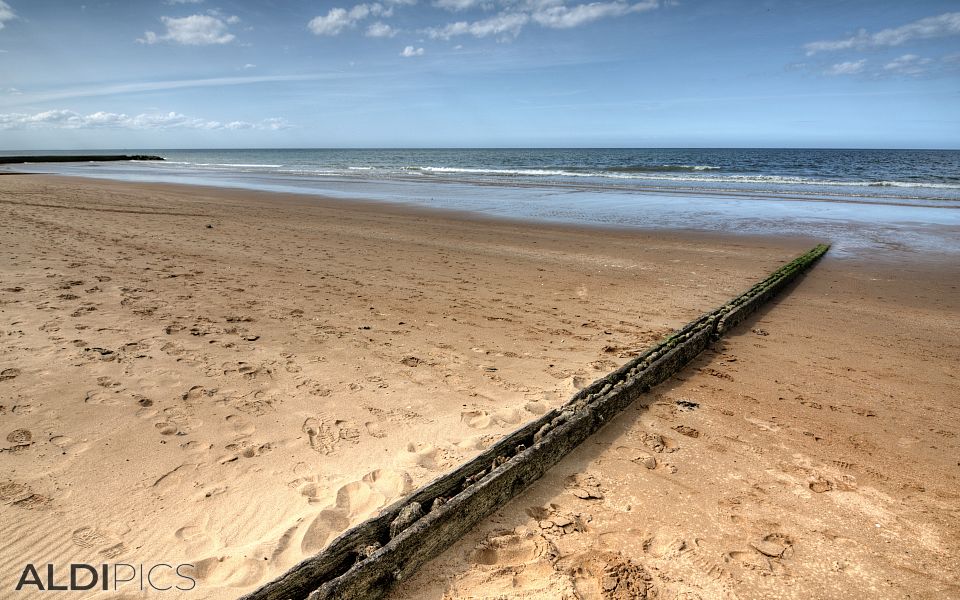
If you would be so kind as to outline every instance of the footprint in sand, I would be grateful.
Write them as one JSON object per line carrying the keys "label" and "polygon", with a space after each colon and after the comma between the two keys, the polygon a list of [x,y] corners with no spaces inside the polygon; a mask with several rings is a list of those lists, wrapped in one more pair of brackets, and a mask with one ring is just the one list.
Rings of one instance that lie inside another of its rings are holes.
{"label": "footprint in sand", "polygon": [[405,450],[399,454],[396,459],[396,464],[402,467],[420,467],[431,470],[436,469],[437,465],[436,459],[439,452],[438,448],[429,444],[410,442]]}
{"label": "footprint in sand", "polygon": [[171,356],[179,356],[183,354],[184,350],[183,346],[178,343],[172,342],[166,342],[161,346],[160,350],[165,353]]}
{"label": "footprint in sand", "polygon": [[83,349],[84,356],[91,360],[112,361],[116,359],[117,357],[116,353],[112,350],[99,347],[92,347]]}
{"label": "footprint in sand", "polygon": [[345,442],[355,444],[359,443],[360,434],[360,430],[353,421],[343,420],[335,420],[334,426],[338,431],[338,435],[339,439]]}
{"label": "footprint in sand", "polygon": [[570,578],[557,567],[558,552],[555,546],[540,534],[519,527],[516,531],[501,531],[493,533],[477,545],[470,556],[475,568],[468,570],[453,581],[449,591],[451,597],[501,598],[521,596],[533,600],[576,597]]}
{"label": "footprint in sand", "polygon": [[308,437],[308,441],[311,448],[315,451],[328,455],[333,453],[339,438],[338,432],[335,432],[330,421],[324,418],[310,417],[305,420],[302,426],[302,430]]}
{"label": "footprint in sand", "polygon": [[12,380],[20,375],[21,373],[20,369],[14,368],[7,368],[0,371],[0,381]]}
{"label": "footprint in sand", "polygon": [[72,542],[77,546],[84,549],[93,548],[98,548],[98,554],[107,558],[114,558],[126,551],[125,544],[110,534],[92,527],[82,527],[73,531],[71,538]]}
{"label": "footprint in sand", "polygon": [[606,551],[588,551],[564,561],[572,563],[568,570],[572,579],[577,598],[584,600],[639,600],[659,598],[660,594],[650,573],[641,565],[628,559],[618,552]]}
{"label": "footprint in sand", "polygon": [[223,556],[214,556],[208,558],[192,562],[193,568],[185,567],[182,572],[205,584],[215,584],[227,587],[247,587],[257,583],[263,578],[264,570],[264,561],[252,558]]}
{"label": "footprint in sand", "polygon": [[490,427],[493,423],[493,419],[486,411],[480,410],[461,411],[461,421],[463,422],[469,427],[476,429],[484,429]]}
{"label": "footprint in sand", "polygon": [[827,479],[822,476],[818,476],[817,478],[807,483],[810,490],[816,493],[822,493],[832,491],[835,487],[832,481]]}
{"label": "footprint in sand", "polygon": [[659,453],[666,452],[670,453],[679,450],[679,445],[674,442],[671,438],[653,433],[642,433],[641,440],[644,445],[655,452]]}
{"label": "footprint in sand", "polygon": [[199,453],[208,451],[213,448],[213,444],[204,444],[199,442],[195,440],[190,440],[180,445],[181,449],[189,453]]}
{"label": "footprint in sand", "polygon": [[256,428],[250,421],[241,415],[234,415],[226,416],[226,423],[236,432],[241,435],[246,436],[252,435],[255,432]]}
{"label": "footprint in sand", "polygon": [[317,417],[311,417],[305,420],[302,426],[302,431],[307,434],[310,447],[320,453],[329,455],[336,451],[338,444],[342,442],[354,444],[358,443],[361,433],[359,428],[353,421],[338,419],[331,419],[322,415]]}
{"label": "footprint in sand", "polygon": [[215,390],[208,390],[202,386],[198,385],[194,385],[181,395],[181,399],[188,403],[195,402],[205,397],[211,397],[216,394]]}
{"label": "footprint in sand", "polygon": [[530,531],[522,530],[518,532],[496,532],[478,544],[473,551],[471,558],[472,562],[478,565],[495,566],[499,568],[520,566],[538,560],[554,561],[559,555],[556,547],[547,539],[541,535]]}
{"label": "footprint in sand", "polygon": [[[322,511],[315,517],[307,529],[301,541],[301,550],[305,553],[313,553],[323,548],[328,541],[352,525],[367,517],[393,500],[409,493],[413,488],[412,478],[406,472],[383,469],[378,469],[367,474],[361,480],[349,483],[338,489],[333,505]],[[310,500],[315,501],[316,495]]]}
{"label": "footprint in sand", "polygon": [[248,440],[242,439],[226,445],[225,449],[234,453],[232,456],[224,457],[220,459],[221,464],[232,461],[239,457],[248,458],[253,458],[261,456],[270,452],[273,448],[273,444],[269,442],[261,444],[250,443]]}
{"label": "footprint in sand", "polygon": [[0,503],[17,508],[29,510],[44,510],[50,507],[53,499],[40,494],[34,493],[30,486],[11,480],[5,481],[0,481]]}
{"label": "footprint in sand", "polygon": [[182,543],[191,546],[195,546],[212,545],[214,540],[207,533],[203,528],[197,526],[190,525],[179,528],[174,535],[177,540]]}
{"label": "footprint in sand", "polygon": [[733,564],[745,569],[761,572],[765,575],[771,575],[782,574],[786,568],[782,561],[793,556],[793,541],[789,536],[777,533],[767,535],[760,539],[750,543],[748,549],[728,552],[723,559],[728,563]]}
{"label": "footprint in sand", "polygon": [[616,454],[623,459],[642,465],[648,469],[654,470],[657,466],[658,462],[654,456],[642,450],[636,448],[625,446],[618,446],[615,450]]}
{"label": "footprint in sand", "polygon": [[124,397],[119,392],[119,390],[91,390],[85,394],[85,403],[89,404],[104,405],[117,405],[123,403]]}
{"label": "footprint in sand", "polygon": [[50,442],[60,449],[62,454],[67,455],[78,455],[89,449],[90,445],[87,441],[83,440],[78,441],[68,436],[62,435],[58,435],[50,438]]}
{"label": "footprint in sand", "polygon": [[316,516],[307,529],[301,541],[301,549],[304,554],[312,554],[324,548],[328,541],[348,528],[351,523],[350,519],[344,511],[334,507],[322,511]]}
{"label": "footprint in sand", "polygon": [[171,435],[176,435],[179,431],[178,427],[173,423],[163,421],[165,422],[158,422],[154,424],[159,433],[166,436]]}
{"label": "footprint in sand", "polygon": [[677,557],[687,549],[687,543],[682,538],[676,537],[665,536],[661,534],[654,534],[645,538],[642,544],[642,548],[644,553],[652,557],[660,559],[671,558]]}
{"label": "footprint in sand", "polygon": [[383,426],[379,423],[374,421],[370,421],[365,423],[365,428],[368,434],[375,438],[382,438],[386,437],[386,434],[383,430]]}
{"label": "footprint in sand", "polygon": [[523,416],[520,410],[516,408],[506,408],[495,411],[493,414],[494,419],[498,422],[504,424],[518,424],[523,420]]}
{"label": "footprint in sand", "polygon": [[470,436],[459,440],[455,439],[451,440],[454,446],[462,450],[483,450],[489,447],[498,437],[487,434],[485,435],[480,435]]}
{"label": "footprint in sand", "polygon": [[545,401],[539,400],[532,400],[534,401],[527,402],[524,406],[524,410],[534,415],[539,416],[545,414],[549,410],[549,406]]}
{"label": "footprint in sand", "polygon": [[326,491],[322,485],[318,477],[314,477],[304,478],[296,480],[290,484],[292,486],[296,485],[300,494],[307,498],[309,503],[314,503],[321,502]]}
{"label": "footprint in sand", "polygon": [[28,429],[15,429],[6,436],[7,441],[16,445],[28,445],[32,443],[33,435]]}
{"label": "footprint in sand", "polygon": [[238,375],[246,379],[251,380],[263,376],[268,377],[272,377],[273,371],[264,365],[257,367],[248,363],[240,361],[235,363],[223,363],[221,370],[223,375]]}
{"label": "footprint in sand", "polygon": [[181,489],[191,481],[195,472],[199,469],[199,465],[190,463],[185,463],[165,473],[156,479],[152,485],[154,489],[161,493],[171,489]]}
{"label": "footprint in sand", "polygon": [[516,408],[504,408],[491,413],[479,409],[464,411],[461,412],[461,422],[465,423],[468,427],[476,429],[484,429],[505,424],[515,424],[520,423],[523,419],[521,411]]}
{"label": "footprint in sand", "polygon": [[684,425],[676,425],[672,427],[672,429],[685,436],[692,438],[700,438],[700,433],[697,429]]}

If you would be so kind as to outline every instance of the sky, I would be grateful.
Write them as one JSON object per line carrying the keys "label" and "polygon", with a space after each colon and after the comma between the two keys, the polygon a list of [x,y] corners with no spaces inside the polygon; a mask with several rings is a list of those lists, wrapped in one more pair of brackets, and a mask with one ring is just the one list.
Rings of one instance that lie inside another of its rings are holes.
{"label": "sky", "polygon": [[0,0],[0,150],[185,148],[322,147],[761,147],[960,148],[960,5],[955,1],[896,1],[580,0],[398,0],[358,1],[130,0],[102,1]]}

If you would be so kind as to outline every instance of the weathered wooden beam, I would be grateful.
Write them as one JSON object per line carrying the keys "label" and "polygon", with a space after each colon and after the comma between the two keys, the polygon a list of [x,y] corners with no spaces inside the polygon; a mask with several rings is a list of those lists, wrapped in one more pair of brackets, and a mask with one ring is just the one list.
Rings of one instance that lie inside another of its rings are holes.
{"label": "weathered wooden beam", "polygon": [[317,555],[300,562],[281,577],[244,596],[240,600],[349,600],[382,598],[395,583],[412,575],[420,566],[443,551],[483,519],[542,476],[551,467],[645,392],[676,373],[719,337],[725,334],[819,259],[830,248],[822,243],[784,266],[720,308],[703,315],[632,360],[576,393],[568,402],[516,430],[473,459],[382,510],[380,514],[344,532]]}

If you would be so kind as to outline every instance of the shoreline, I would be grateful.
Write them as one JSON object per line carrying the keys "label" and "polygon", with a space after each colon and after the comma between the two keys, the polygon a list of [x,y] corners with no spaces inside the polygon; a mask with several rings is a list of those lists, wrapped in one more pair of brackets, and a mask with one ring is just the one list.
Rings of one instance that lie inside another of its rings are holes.
{"label": "shoreline", "polygon": [[[814,242],[825,241],[833,243],[832,257],[857,260],[881,255],[888,259],[892,258],[891,249],[904,253],[897,260],[911,261],[910,254],[920,252],[954,257],[960,254],[960,244],[952,234],[960,223],[960,214],[948,210],[941,214],[951,217],[940,223],[926,223],[917,219],[927,211],[937,214],[940,209],[960,208],[952,206],[923,206],[883,203],[862,203],[879,211],[874,217],[843,211],[844,204],[856,208],[861,202],[829,199],[786,199],[798,205],[821,203],[832,206],[837,215],[826,220],[807,223],[802,211],[794,215],[779,205],[782,199],[770,200],[751,195],[749,201],[734,194],[717,194],[716,201],[728,201],[727,213],[717,211],[718,206],[706,206],[699,212],[693,202],[701,195],[665,191],[635,197],[642,202],[651,202],[650,211],[665,210],[672,213],[670,217],[648,223],[620,222],[610,217],[617,211],[591,221],[560,211],[554,216],[499,211],[491,206],[469,207],[424,201],[417,198],[401,199],[364,197],[362,193],[335,195],[296,189],[270,190],[187,182],[130,181],[108,177],[47,173],[23,173],[38,176],[152,187],[172,186],[187,189],[207,190],[211,193],[262,194],[265,199],[272,197],[301,197],[320,203],[366,204],[379,206],[383,211],[397,205],[403,210],[422,210],[429,214],[460,215],[464,218],[490,219],[537,225],[656,235],[660,232],[674,231],[720,238],[731,235],[777,238],[782,236]],[[764,207],[781,216],[773,220],[758,216]],[[670,198],[683,200],[681,208],[661,201]],[[890,221],[883,221],[884,211],[902,211],[888,214]],[[714,216],[703,217],[704,212]]]}
{"label": "shoreline", "polygon": [[[168,185],[149,185],[32,175],[0,178],[0,231],[9,244],[0,250],[0,309],[12,325],[0,342],[4,378],[0,383],[9,451],[0,454],[4,480],[0,527],[8,540],[0,582],[15,581],[28,548],[43,562],[190,562],[204,598],[236,598],[316,552],[337,534],[546,411],[689,319],[724,302],[809,245],[810,239],[675,231],[614,230],[536,223],[382,203]],[[803,558],[820,545],[814,508],[836,529],[835,519],[863,522],[851,505],[887,511],[883,524],[911,547],[905,569],[944,568],[959,538],[943,506],[957,477],[947,459],[957,446],[956,382],[946,366],[955,363],[957,265],[949,256],[894,251],[877,257],[827,257],[792,290],[718,349],[601,431],[595,443],[577,452],[397,592],[403,597],[440,597],[446,591],[523,596],[539,580],[567,587],[566,566],[596,572],[608,555],[581,560],[583,549],[611,542],[655,576],[661,560],[615,534],[661,518],[663,495],[684,505],[683,519],[712,524],[699,533],[666,519],[653,547],[697,535],[713,546],[775,512],[776,504],[751,505],[750,484],[783,501],[803,497],[766,471],[800,452],[810,459],[789,471],[814,504],[791,506],[791,521],[763,532],[789,535],[798,560],[790,563],[793,590],[819,590]],[[546,507],[538,522],[590,513],[593,520],[560,537],[552,530],[495,539],[494,531],[527,526],[531,506]],[[837,530],[860,545],[844,585],[853,590],[890,566],[863,550],[876,542]],[[570,500],[566,477],[591,472],[608,500]],[[718,597],[680,551],[675,574],[706,598]],[[715,492],[742,496],[737,520],[718,521]],[[757,584],[739,561],[727,568],[734,591]],[[634,470],[635,451],[649,452],[663,468]],[[673,451],[643,450],[642,434],[660,435]],[[557,547],[560,569],[523,549]],[[810,495],[814,471],[835,487],[827,493]],[[818,447],[855,466],[836,473]],[[947,436],[921,426],[932,410]],[[678,422],[701,433],[695,440],[670,428]],[[681,412],[677,399],[698,403],[697,411]],[[511,583],[499,574],[540,573]],[[913,442],[889,437],[906,428]],[[869,474],[893,472],[885,482]],[[821,404],[819,412],[795,399]]]}
{"label": "shoreline", "polygon": [[[451,208],[440,208],[409,202],[386,201],[359,197],[336,197],[308,192],[284,191],[268,191],[186,183],[152,182],[139,182],[45,173],[9,173],[40,178],[64,179],[75,182],[87,182],[93,186],[102,185],[108,188],[114,184],[120,189],[182,193],[197,191],[204,196],[241,199],[246,202],[263,202],[265,206],[274,201],[287,206],[313,206],[321,208],[349,211],[353,208],[363,211],[371,210],[387,214],[455,221],[462,224],[498,224],[519,229],[526,227],[563,232],[594,232],[653,238],[669,238],[675,235],[687,236],[704,243],[715,243],[739,237],[758,243],[780,241],[785,237],[766,234],[710,231],[696,228],[642,228],[613,224],[559,222]],[[823,241],[811,236],[795,235],[786,237],[787,244],[797,248]],[[51,204],[36,204],[41,206],[71,210],[109,210],[102,208],[92,208]],[[211,213],[196,213],[189,216],[218,216]],[[0,204],[13,202],[0,197]],[[147,212],[147,207],[142,207],[144,214],[164,214]],[[124,208],[110,208],[113,213]]]}
{"label": "shoreline", "polygon": [[108,162],[131,161],[161,161],[165,159],[158,156],[144,155],[115,155],[105,154],[41,155],[12,155],[0,154],[0,165],[9,164],[50,163],[77,162]]}

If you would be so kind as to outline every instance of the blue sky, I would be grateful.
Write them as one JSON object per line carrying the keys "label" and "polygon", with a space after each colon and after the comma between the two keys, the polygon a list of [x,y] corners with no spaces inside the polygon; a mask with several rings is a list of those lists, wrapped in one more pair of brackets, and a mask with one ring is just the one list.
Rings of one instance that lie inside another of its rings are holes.
{"label": "blue sky", "polygon": [[615,146],[626,147],[960,147],[960,6],[955,2],[852,2],[642,0],[387,0],[360,2],[197,0],[62,1],[0,0],[0,149],[283,147]]}

